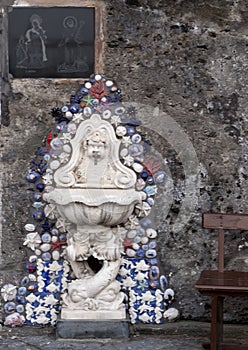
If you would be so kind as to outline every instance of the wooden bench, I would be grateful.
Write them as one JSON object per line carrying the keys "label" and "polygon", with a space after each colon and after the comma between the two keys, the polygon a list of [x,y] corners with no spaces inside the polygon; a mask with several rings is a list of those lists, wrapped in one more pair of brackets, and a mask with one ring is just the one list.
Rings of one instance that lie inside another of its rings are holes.
{"label": "wooden bench", "polygon": [[211,296],[211,344],[203,344],[204,349],[219,350],[236,350],[240,349],[244,350],[248,350],[248,344],[228,344],[223,341],[223,302],[225,297],[248,297],[248,272],[233,271],[225,270],[224,267],[224,230],[248,230],[248,215],[240,214],[221,214],[205,213],[203,216],[203,222],[202,226],[207,229],[218,229],[218,270],[203,270],[200,276],[194,287],[204,295]]}

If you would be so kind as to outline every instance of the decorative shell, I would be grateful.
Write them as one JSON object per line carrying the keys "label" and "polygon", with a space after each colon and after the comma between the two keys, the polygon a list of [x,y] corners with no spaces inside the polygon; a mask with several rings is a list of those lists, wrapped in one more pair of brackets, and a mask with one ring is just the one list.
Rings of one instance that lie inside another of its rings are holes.
{"label": "decorative shell", "polygon": [[17,292],[17,287],[12,284],[8,284],[4,285],[1,289],[1,295],[5,302],[7,301],[14,300],[16,296]]}
{"label": "decorative shell", "polygon": [[26,231],[31,232],[35,230],[35,225],[31,224],[26,224],[24,227]]}
{"label": "decorative shell", "polygon": [[127,238],[131,239],[135,237],[137,233],[137,231],[135,230],[130,230],[127,234]]}
{"label": "decorative shell", "polygon": [[116,129],[116,135],[120,137],[124,136],[127,132],[126,128],[123,126],[118,126]]}
{"label": "decorative shell", "polygon": [[17,312],[7,316],[4,323],[5,326],[9,326],[13,327],[18,326],[22,326],[25,322],[25,317],[21,315]]}
{"label": "decorative shell", "polygon": [[137,173],[141,173],[142,172],[144,168],[142,164],[135,162],[132,166],[135,172],[136,171]]}
{"label": "decorative shell", "polygon": [[179,311],[175,308],[170,308],[164,312],[163,317],[170,322],[175,321],[179,316]]}
{"label": "decorative shell", "polygon": [[156,230],[152,229],[153,228],[148,228],[146,231],[147,237],[151,239],[156,238],[157,237],[157,233]]}
{"label": "decorative shell", "polygon": [[40,236],[38,232],[32,232],[28,234],[27,233],[26,238],[23,244],[24,245],[25,245],[30,248],[30,249],[35,250],[36,246],[37,248],[38,246],[41,242],[41,240]]}
{"label": "decorative shell", "polygon": [[129,247],[126,251],[127,256],[130,257],[135,257],[136,253],[135,250],[134,250],[130,248]]}

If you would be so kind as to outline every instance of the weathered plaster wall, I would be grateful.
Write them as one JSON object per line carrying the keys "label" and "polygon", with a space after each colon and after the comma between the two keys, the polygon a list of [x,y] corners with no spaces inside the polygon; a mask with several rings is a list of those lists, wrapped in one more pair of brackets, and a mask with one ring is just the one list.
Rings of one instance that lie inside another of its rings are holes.
{"label": "weathered plaster wall", "polygon": [[[159,194],[154,215],[158,225],[161,268],[169,278],[176,293],[176,305],[184,319],[205,319],[209,312],[209,300],[200,296],[194,289],[194,284],[201,270],[216,265],[216,235],[201,230],[201,212],[214,211],[247,213],[247,178],[248,174],[247,127],[248,39],[248,5],[245,0],[214,0],[210,1],[156,0],[107,0],[106,4],[105,63],[105,75],[116,80],[122,90],[124,99],[149,106],[155,114],[141,115],[145,125],[142,130],[153,143],[153,148],[166,160],[169,174],[164,190]],[[52,106],[62,106],[78,87],[78,83],[66,84],[41,80],[15,80],[11,82],[12,94],[9,99],[10,115],[10,124],[1,128],[1,136],[3,191],[3,211],[2,256],[0,281],[18,281],[27,260],[22,244],[24,236],[24,224],[30,221],[30,206],[32,202],[29,186],[25,180],[25,174],[36,150],[53,125],[49,111]],[[248,269],[247,250],[237,250],[242,238],[248,240],[247,235],[234,232],[227,237],[227,265]],[[247,315],[248,311],[243,302],[235,299],[235,306],[227,303],[226,312],[227,319],[243,320]],[[192,152],[188,155],[184,154],[186,147],[192,147],[198,159],[191,166]],[[185,196],[189,201],[190,211],[183,216],[182,212]],[[167,132],[168,115],[178,124]],[[187,178],[195,189],[188,190],[186,184]]]}

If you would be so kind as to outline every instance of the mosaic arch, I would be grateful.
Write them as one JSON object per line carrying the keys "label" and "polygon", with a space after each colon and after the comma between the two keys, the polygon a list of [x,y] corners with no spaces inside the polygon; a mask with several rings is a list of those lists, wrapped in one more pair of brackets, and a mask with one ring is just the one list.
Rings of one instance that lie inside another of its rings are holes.
{"label": "mosaic arch", "polygon": [[142,201],[136,205],[126,224],[119,228],[124,232],[122,263],[117,278],[125,295],[125,304],[131,323],[162,323],[174,298],[174,292],[168,284],[167,278],[160,273],[156,239],[158,234],[150,217],[150,213],[155,202],[159,186],[166,181],[166,176],[163,162],[152,154],[148,140],[144,139],[139,130],[141,123],[137,118],[137,110],[131,105],[122,104],[120,90],[114,82],[98,74],[92,76],[90,80],[83,84],[77,94],[71,96],[69,104],[51,109],[51,114],[55,121],[54,130],[48,135],[45,146],[41,147],[36,155],[26,176],[27,180],[33,188],[33,216],[25,226],[26,235],[23,239],[23,244],[28,248],[30,252],[24,273],[19,285],[14,285],[10,282],[1,287],[1,295],[3,300],[5,317],[5,325],[16,326],[25,324],[54,326],[60,313],[62,295],[66,292],[68,284],[72,279],[71,268],[64,254],[67,244],[67,223],[59,216],[54,206],[46,201],[47,196],[53,188],[53,176],[57,168],[69,162],[72,149],[70,143],[73,139],[81,123],[96,114],[103,120],[110,123],[120,143],[119,156],[122,163],[134,171],[136,175],[136,190],[141,192]]}

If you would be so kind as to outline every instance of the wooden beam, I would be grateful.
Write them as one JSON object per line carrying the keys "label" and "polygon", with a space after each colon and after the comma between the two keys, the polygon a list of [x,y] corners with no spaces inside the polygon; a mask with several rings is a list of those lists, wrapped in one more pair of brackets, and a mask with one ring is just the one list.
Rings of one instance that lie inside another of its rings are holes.
{"label": "wooden beam", "polygon": [[223,272],[224,270],[224,231],[221,227],[218,231],[218,264],[218,268],[219,272]]}
{"label": "wooden beam", "polygon": [[236,214],[208,213],[204,213],[203,216],[203,222],[202,226],[205,228],[210,229],[220,229],[220,228],[224,229],[248,230],[248,215],[246,214]]}

